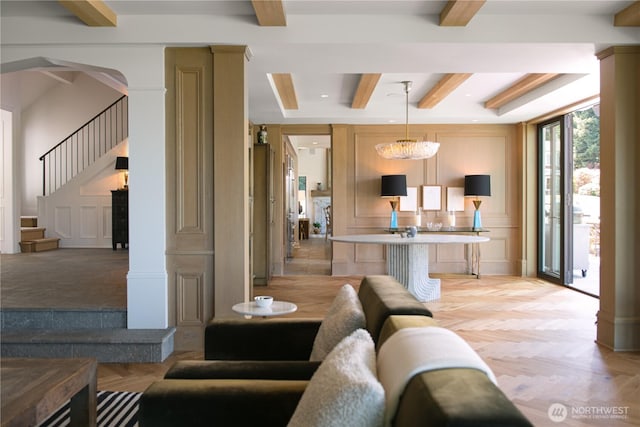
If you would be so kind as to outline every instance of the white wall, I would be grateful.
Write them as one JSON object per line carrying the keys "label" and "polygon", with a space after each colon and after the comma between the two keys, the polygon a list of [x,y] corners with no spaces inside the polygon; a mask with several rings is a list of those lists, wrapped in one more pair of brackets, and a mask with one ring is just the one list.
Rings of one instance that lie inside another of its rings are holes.
{"label": "white wall", "polygon": [[19,222],[17,213],[17,207],[15,201],[15,193],[16,181],[14,171],[14,162],[15,164],[13,145],[13,116],[11,112],[3,109],[0,112],[0,163],[2,166],[2,172],[0,172],[0,252],[5,253],[15,253],[19,252]]}
{"label": "white wall", "polygon": [[37,215],[37,197],[42,195],[42,164],[39,157],[119,98],[122,94],[108,87],[83,73],[78,73],[72,84],[59,83],[22,111],[21,127],[22,133],[22,156],[19,160],[19,169],[22,175],[21,200],[21,215]]}

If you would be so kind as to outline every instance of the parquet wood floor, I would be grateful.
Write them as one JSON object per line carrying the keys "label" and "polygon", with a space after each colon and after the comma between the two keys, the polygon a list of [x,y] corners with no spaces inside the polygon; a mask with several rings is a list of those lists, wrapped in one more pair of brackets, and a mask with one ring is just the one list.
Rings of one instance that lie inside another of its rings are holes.
{"label": "parquet wood floor", "polygon": [[[442,275],[442,299],[427,304],[440,324],[455,331],[466,339],[495,372],[501,389],[536,426],[640,426],[640,353],[616,353],[595,344],[595,316],[598,309],[598,299],[536,279],[496,276],[484,276],[479,280],[465,276]],[[315,317],[324,315],[339,287],[346,283],[358,285],[361,277],[284,276],[275,278],[269,286],[256,288],[256,293],[266,293],[298,304],[300,310],[290,316]],[[99,388],[141,391],[153,380],[160,378],[175,360],[203,358],[201,353],[178,353],[161,364],[100,364],[99,369]],[[552,422],[548,414],[549,407],[557,402],[568,409],[568,417],[561,423]],[[625,411],[624,420],[604,415],[586,415],[587,411]]]}
{"label": "parquet wood floor", "polygon": [[[484,276],[479,280],[467,276],[439,275],[442,280],[442,296],[440,300],[426,303],[440,324],[455,331],[467,340],[495,372],[501,389],[536,426],[566,425],[571,426],[640,426],[640,353],[613,352],[595,344],[598,299],[536,279],[500,276]],[[126,252],[108,250],[97,254],[102,260],[96,263],[90,259],[94,251],[64,250],[32,254],[2,255],[0,259],[2,270],[0,285],[2,307],[34,307],[44,302],[51,307],[105,305],[120,306],[126,299]],[[289,275],[274,278],[268,287],[255,288],[255,294],[270,294],[279,299],[295,302],[300,309],[289,316],[302,317],[320,317],[324,315],[340,286],[347,282],[357,287],[361,276],[343,277]],[[183,359],[202,359],[202,352],[182,352],[171,355],[165,362],[157,364],[98,364],[98,385],[101,390],[142,391],[152,382],[161,378],[175,361]],[[546,412],[553,403],[565,404],[570,416],[562,423],[553,423]],[[626,412],[624,419],[615,419],[602,414],[588,416],[587,411],[614,411]],[[33,277],[24,275],[25,271],[34,273]],[[83,271],[78,271],[78,263],[83,265]]]}

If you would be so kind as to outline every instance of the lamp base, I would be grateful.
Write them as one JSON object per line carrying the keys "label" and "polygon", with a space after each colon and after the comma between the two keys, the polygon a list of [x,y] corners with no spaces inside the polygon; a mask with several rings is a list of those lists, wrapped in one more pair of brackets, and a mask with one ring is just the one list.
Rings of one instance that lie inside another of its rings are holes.
{"label": "lamp base", "polygon": [[472,230],[480,230],[482,227],[480,211],[479,210],[475,210],[473,220]]}
{"label": "lamp base", "polygon": [[394,210],[391,212],[390,227],[392,229],[398,228],[397,213],[398,212]]}

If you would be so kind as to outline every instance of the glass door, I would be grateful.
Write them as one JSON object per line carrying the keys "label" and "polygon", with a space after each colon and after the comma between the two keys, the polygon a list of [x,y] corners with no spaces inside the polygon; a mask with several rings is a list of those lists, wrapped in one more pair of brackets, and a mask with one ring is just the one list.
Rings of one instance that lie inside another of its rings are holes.
{"label": "glass door", "polygon": [[572,271],[572,231],[571,224],[572,188],[571,184],[572,174],[572,157],[570,149],[571,145],[571,132],[567,130],[570,125],[570,116],[563,116],[542,124],[538,128],[539,154],[539,187],[538,238],[539,246],[538,267],[538,275],[548,280],[561,284],[571,283]]}

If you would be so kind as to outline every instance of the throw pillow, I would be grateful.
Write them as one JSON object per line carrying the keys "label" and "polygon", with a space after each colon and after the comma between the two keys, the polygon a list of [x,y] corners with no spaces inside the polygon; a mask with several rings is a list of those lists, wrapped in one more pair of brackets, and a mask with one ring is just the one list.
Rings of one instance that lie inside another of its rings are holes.
{"label": "throw pillow", "polygon": [[322,361],[331,350],[343,339],[359,328],[365,328],[365,318],[362,306],[355,290],[350,284],[345,284],[338,292],[321,324],[314,341],[310,358],[311,361]]}
{"label": "throw pillow", "polygon": [[384,390],[376,378],[375,353],[373,340],[366,330],[358,329],[339,343],[320,365],[308,384],[288,425],[290,427],[327,427],[332,426],[369,427],[379,427],[383,425],[385,401]]}

